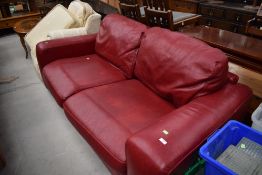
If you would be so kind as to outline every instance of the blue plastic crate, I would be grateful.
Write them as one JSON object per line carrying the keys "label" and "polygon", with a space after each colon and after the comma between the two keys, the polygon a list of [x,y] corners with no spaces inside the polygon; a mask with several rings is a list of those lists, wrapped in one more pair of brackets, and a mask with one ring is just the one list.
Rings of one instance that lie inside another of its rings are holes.
{"label": "blue plastic crate", "polygon": [[205,175],[237,175],[234,172],[217,161],[216,162],[217,157],[221,154],[227,149],[229,145],[234,145],[236,146],[239,141],[244,137],[245,137],[261,145],[262,145],[262,132],[257,131],[239,122],[231,120],[219,130],[212,135],[208,140],[206,144],[205,144],[201,147],[199,152],[201,157],[206,161],[205,170]]}

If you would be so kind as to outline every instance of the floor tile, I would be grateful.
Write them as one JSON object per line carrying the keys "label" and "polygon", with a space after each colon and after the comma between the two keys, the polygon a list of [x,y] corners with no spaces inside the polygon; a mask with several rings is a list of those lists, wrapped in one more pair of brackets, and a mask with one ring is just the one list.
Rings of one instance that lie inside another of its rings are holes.
{"label": "floor tile", "polygon": [[18,37],[15,35],[8,35],[10,36],[0,37],[0,78],[14,75],[20,77],[11,83],[4,84],[0,84],[0,150],[5,153],[5,157],[8,165],[0,172],[0,175],[88,175],[109,175],[109,172],[100,159],[67,119],[62,109],[56,103],[54,99],[38,77],[33,67],[31,59],[25,59],[25,54]]}

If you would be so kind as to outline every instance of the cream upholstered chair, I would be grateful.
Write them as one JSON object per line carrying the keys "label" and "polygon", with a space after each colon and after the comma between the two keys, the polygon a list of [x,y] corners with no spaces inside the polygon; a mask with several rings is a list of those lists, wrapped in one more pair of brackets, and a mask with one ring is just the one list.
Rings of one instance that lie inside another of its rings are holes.
{"label": "cream upholstered chair", "polygon": [[52,31],[53,30],[70,28],[79,26],[79,24],[75,18],[64,6],[60,5],[56,5],[36,26],[25,36],[25,40],[27,44],[31,51],[30,51],[33,62],[36,69],[39,74],[40,72],[39,73],[38,63],[36,57],[36,44],[40,42],[48,39],[47,36],[48,31]]}
{"label": "cream upholstered chair", "polygon": [[25,40],[27,44],[30,49],[31,56],[35,68],[41,79],[41,75],[39,69],[38,62],[36,56],[36,46],[39,42],[47,40],[72,36],[82,35],[94,33],[98,31],[100,25],[101,17],[98,13],[95,12],[89,4],[77,0],[72,1],[67,9],[63,6],[59,4],[54,7],[31,31],[25,36]]}
{"label": "cream upholstered chair", "polygon": [[81,35],[92,34],[98,32],[101,20],[101,15],[95,12],[92,8],[88,3],[82,2],[80,0],[76,0],[72,2],[71,2],[68,8],[69,12],[75,16],[78,22],[82,27],[76,28],[64,29],[52,31],[49,31],[47,35],[48,39],[53,39],[65,37],[76,36]]}

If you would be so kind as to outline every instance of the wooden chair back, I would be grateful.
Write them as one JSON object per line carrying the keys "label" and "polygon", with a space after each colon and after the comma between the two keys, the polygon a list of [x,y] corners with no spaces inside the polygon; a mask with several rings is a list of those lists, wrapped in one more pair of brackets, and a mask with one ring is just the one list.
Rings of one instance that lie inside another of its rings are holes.
{"label": "wooden chair back", "polygon": [[140,22],[142,21],[141,19],[141,15],[139,6],[138,4],[132,5],[131,4],[119,3],[120,10],[122,15],[127,17],[131,18]]}
{"label": "wooden chair back", "polygon": [[43,6],[45,5],[38,7],[39,11],[41,15],[41,18],[43,18],[52,8],[48,6]]}
{"label": "wooden chair back", "polygon": [[169,29],[172,30],[174,30],[173,23],[172,11],[168,10],[169,11],[162,11],[151,9],[146,7],[144,8],[145,10],[146,22],[148,26],[152,27],[156,26]]}
{"label": "wooden chair back", "polygon": [[165,11],[170,10],[169,5],[169,1],[167,0],[143,0],[143,5],[149,7],[147,8],[158,10]]}

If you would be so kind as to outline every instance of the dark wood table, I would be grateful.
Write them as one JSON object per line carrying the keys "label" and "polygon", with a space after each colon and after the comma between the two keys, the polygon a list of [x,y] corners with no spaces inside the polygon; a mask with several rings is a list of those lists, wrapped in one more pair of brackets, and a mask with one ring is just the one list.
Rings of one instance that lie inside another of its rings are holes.
{"label": "dark wood table", "polygon": [[175,30],[179,30],[186,26],[191,25],[191,26],[195,26],[199,21],[201,17],[201,15],[195,14],[194,16],[187,18],[184,19],[179,21],[175,21],[173,25]]}
{"label": "dark wood table", "polygon": [[15,24],[13,28],[16,33],[17,33],[20,38],[21,43],[26,53],[26,60],[28,57],[28,52],[25,44],[24,37],[40,20],[40,18],[27,18],[29,19],[24,19],[17,22]]}
{"label": "dark wood table", "polygon": [[230,61],[258,72],[262,73],[262,40],[231,32],[220,29],[215,28],[206,26],[194,26],[196,27],[186,28],[179,31],[196,38],[205,42],[211,46],[218,48],[222,50],[227,54]]}

